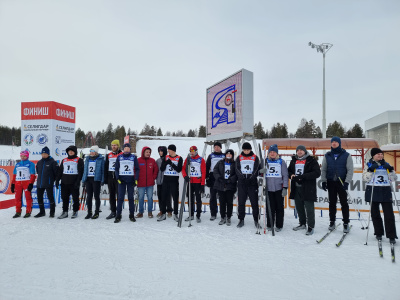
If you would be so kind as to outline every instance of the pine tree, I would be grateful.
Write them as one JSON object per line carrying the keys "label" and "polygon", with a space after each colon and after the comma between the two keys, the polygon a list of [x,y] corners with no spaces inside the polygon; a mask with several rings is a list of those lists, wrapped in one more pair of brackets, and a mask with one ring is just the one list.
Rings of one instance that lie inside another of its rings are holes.
{"label": "pine tree", "polygon": [[326,133],[327,138],[330,138],[334,136],[343,137],[344,137],[345,133],[345,129],[344,128],[340,122],[334,121],[334,122],[329,124],[327,128]]}
{"label": "pine tree", "polygon": [[199,137],[206,137],[206,127],[202,125],[200,125],[199,130],[198,138]]}
{"label": "pine tree", "polygon": [[156,135],[159,136],[163,136],[161,128],[162,127],[158,128],[157,133]]}

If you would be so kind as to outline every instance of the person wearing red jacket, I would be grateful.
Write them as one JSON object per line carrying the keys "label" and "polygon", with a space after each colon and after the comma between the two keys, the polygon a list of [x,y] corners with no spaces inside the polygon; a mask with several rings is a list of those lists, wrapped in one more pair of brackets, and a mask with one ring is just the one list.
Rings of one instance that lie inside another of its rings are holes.
{"label": "person wearing red jacket", "polygon": [[142,218],[144,211],[144,194],[147,193],[148,205],[148,218],[154,218],[152,213],[153,209],[153,190],[155,182],[157,178],[158,172],[158,167],[154,159],[150,157],[151,153],[151,149],[145,146],[142,150],[140,159],[138,157],[138,162],[140,170],[138,182],[137,184],[138,188],[139,200],[139,211],[135,218]]}
{"label": "person wearing red jacket", "polygon": [[190,215],[185,221],[193,220],[194,210],[194,199],[196,196],[196,219],[197,223],[201,222],[200,216],[202,211],[201,193],[204,193],[205,180],[206,174],[206,164],[204,159],[198,155],[198,150],[196,146],[192,146],[190,149],[190,174],[187,174],[186,171],[187,160],[186,158],[182,170],[182,175],[187,183],[190,181],[190,192],[191,210]]}
{"label": "person wearing red jacket", "polygon": [[32,199],[31,192],[33,188],[33,185],[36,179],[35,170],[35,164],[29,160],[29,151],[22,151],[20,154],[21,161],[16,164],[13,172],[13,176],[11,184],[11,192],[15,193],[16,213],[12,218],[17,218],[21,216],[22,208],[22,193],[25,192],[26,204],[26,213],[23,218],[27,218],[31,216],[32,208]]}

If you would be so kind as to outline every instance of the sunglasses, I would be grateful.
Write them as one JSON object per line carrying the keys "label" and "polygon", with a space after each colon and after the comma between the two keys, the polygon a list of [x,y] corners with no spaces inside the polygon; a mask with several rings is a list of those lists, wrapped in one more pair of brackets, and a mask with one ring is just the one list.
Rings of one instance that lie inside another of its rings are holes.
{"label": "sunglasses", "polygon": [[92,152],[96,152],[97,151],[91,150],[90,149],[91,154]]}

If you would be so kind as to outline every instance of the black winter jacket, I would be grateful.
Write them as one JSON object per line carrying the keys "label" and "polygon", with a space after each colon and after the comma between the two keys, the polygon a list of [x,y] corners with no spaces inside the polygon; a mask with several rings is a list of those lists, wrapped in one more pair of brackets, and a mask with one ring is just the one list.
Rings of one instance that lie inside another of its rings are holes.
{"label": "black winter jacket", "polygon": [[[260,167],[260,161],[257,155],[254,161],[254,166],[252,174],[242,174],[241,169],[240,156],[238,156],[235,161],[236,167],[236,174],[238,178],[238,183],[239,185],[258,186],[258,180],[257,178],[259,174]],[[254,155],[253,151],[252,151],[247,155],[243,152],[239,155],[242,155],[248,157]],[[246,180],[249,179],[249,181]]]}
{"label": "black winter jacket", "polygon": [[53,187],[59,168],[58,164],[50,155],[47,159],[43,159],[43,158],[37,162],[36,167],[36,171],[38,175],[37,180],[37,188],[46,188]]}
{"label": "black winter jacket", "polygon": [[[291,184],[290,199],[295,199],[295,193],[297,188],[302,188],[303,201],[310,201],[317,202],[317,178],[319,178],[321,174],[321,170],[317,161],[314,157],[308,156],[305,163],[304,168],[304,172],[301,176],[296,176],[291,180]],[[292,159],[288,168],[288,174],[290,179],[292,175],[295,175],[295,165],[297,160],[296,156],[292,156]],[[296,186],[296,182],[302,185],[300,186]]]}
{"label": "black winter jacket", "polygon": [[225,180],[225,159],[218,161],[213,170],[213,175],[215,180],[213,188],[217,190],[222,191],[231,190],[236,191],[237,187],[237,179],[235,161],[231,160],[230,173],[229,178]]}

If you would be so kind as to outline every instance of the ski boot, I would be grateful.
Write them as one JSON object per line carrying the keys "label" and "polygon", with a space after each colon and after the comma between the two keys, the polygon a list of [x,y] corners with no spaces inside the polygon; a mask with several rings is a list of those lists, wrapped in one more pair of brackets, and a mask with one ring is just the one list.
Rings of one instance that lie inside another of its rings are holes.
{"label": "ski boot", "polygon": [[328,229],[329,230],[331,231],[335,229],[336,226],[334,221],[331,221],[329,226]]}
{"label": "ski boot", "polygon": [[307,236],[312,235],[314,233],[314,229],[312,227],[308,226],[308,229],[306,233]]}
{"label": "ski boot", "polygon": [[29,218],[31,215],[31,213],[26,213],[23,218]]}
{"label": "ski boot", "polygon": [[219,221],[219,225],[223,225],[226,224],[227,220],[226,216],[225,218],[221,218],[220,223]]}
{"label": "ski boot", "polygon": [[74,219],[78,217],[78,211],[74,211],[72,217],[71,215],[71,219]]}
{"label": "ski boot", "polygon": [[132,214],[130,214],[129,217],[130,221],[135,222],[136,222],[135,216]]}
{"label": "ski boot", "polygon": [[91,218],[92,219],[98,219],[99,217],[99,211],[96,210],[94,214]]}
{"label": "ski boot", "polygon": [[121,220],[121,216],[116,216],[114,222],[115,223],[119,223]]}
{"label": "ski boot", "polygon": [[301,229],[306,229],[306,226],[303,224],[299,224],[298,226],[294,227],[293,228],[294,231],[303,230]]}
{"label": "ski boot", "polygon": [[68,212],[64,212],[57,218],[59,219],[63,219],[68,217]]}
{"label": "ski boot", "polygon": [[116,213],[115,212],[111,212],[109,216],[106,217],[107,221],[108,220],[112,219],[116,217]]}
{"label": "ski boot", "polygon": [[85,219],[91,219],[93,215],[92,212],[93,211],[88,211],[87,216],[86,215]]}
{"label": "ski boot", "polygon": [[244,226],[244,220],[239,220],[239,222],[237,226],[237,228],[240,228]]}
{"label": "ski boot", "polygon": [[21,213],[19,213],[17,212],[13,217],[13,218],[17,218],[21,217]]}

